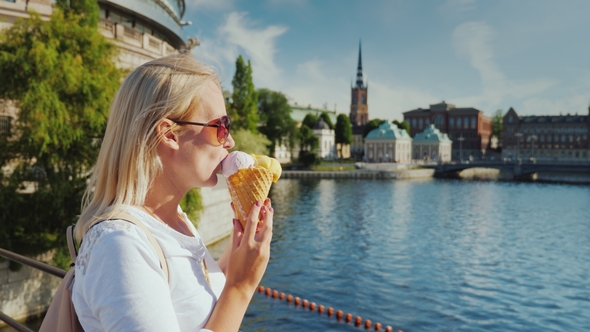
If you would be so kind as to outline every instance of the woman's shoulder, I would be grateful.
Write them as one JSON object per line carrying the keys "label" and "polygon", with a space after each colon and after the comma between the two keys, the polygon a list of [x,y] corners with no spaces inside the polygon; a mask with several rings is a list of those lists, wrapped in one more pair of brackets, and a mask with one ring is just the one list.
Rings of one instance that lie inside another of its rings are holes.
{"label": "woman's shoulder", "polygon": [[127,221],[120,219],[103,220],[90,228],[90,229],[85,235],[82,241],[78,255],[76,259],[76,265],[84,269],[89,261],[91,253],[99,251],[96,256],[112,256],[119,255],[122,250],[140,245],[145,242],[139,229],[134,225]]}

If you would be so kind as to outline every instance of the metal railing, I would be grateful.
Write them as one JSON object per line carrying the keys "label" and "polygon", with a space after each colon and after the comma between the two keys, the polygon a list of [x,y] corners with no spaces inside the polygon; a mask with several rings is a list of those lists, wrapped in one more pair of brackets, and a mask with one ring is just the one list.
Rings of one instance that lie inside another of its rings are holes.
{"label": "metal railing", "polygon": [[[62,278],[66,275],[66,271],[21,255],[12,252],[5,249],[0,248],[0,256],[8,259],[31,267],[53,275]],[[24,325],[18,322],[7,315],[0,311],[0,320],[5,322],[9,326],[15,329],[20,332],[34,332]]]}

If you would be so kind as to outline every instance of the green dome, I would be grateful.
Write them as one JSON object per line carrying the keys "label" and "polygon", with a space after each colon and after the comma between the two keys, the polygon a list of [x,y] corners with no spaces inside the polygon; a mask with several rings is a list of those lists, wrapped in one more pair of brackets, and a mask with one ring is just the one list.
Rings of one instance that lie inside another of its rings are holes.
{"label": "green dome", "polygon": [[400,139],[411,140],[411,138],[407,132],[403,129],[401,129],[396,126],[391,126],[391,124],[387,122],[384,122],[377,128],[369,132],[365,138],[365,140],[376,139]]}
{"label": "green dome", "polygon": [[415,144],[416,143],[427,142],[451,142],[447,134],[440,132],[440,130],[436,128],[434,124],[431,124],[421,133],[416,134],[413,140]]}

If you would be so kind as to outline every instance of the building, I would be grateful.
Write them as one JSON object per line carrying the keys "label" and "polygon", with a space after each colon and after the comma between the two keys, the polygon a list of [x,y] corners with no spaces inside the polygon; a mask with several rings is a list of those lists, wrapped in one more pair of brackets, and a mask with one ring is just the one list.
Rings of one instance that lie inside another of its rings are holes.
{"label": "building", "polygon": [[519,116],[514,109],[510,108],[503,118],[502,145],[502,157],[512,159],[527,159],[534,158],[538,160],[575,159],[590,158],[590,142],[588,135],[590,128],[590,107],[588,115],[577,115],[535,116]]}
{"label": "building", "polygon": [[447,134],[443,133],[432,124],[430,124],[423,132],[415,135],[412,141],[412,147],[413,159],[417,160],[421,159],[425,161],[438,161],[447,162],[451,161],[452,151],[452,143]]}
{"label": "building", "polygon": [[452,150],[452,159],[459,160],[484,157],[489,147],[492,130],[492,120],[484,115],[482,111],[472,107],[460,108],[456,108],[455,105],[448,104],[443,101],[441,103],[433,104],[427,109],[420,108],[402,113],[404,116],[404,121],[408,122],[410,126],[410,136],[414,137],[432,124],[443,133],[447,133],[448,137],[453,141]]}
{"label": "building", "polygon": [[200,44],[198,39],[194,37],[187,39],[182,28],[192,22],[182,20],[186,9],[185,0],[98,0],[100,14],[99,31],[117,45],[120,51],[118,62],[119,66],[132,69],[148,61],[182,50],[190,49]]}
{"label": "building", "polygon": [[412,152],[412,139],[405,130],[398,128],[398,127],[387,122],[383,122],[378,128],[373,130],[366,135],[364,146],[366,162],[377,162],[382,163],[386,162],[407,163],[411,162]]}
{"label": "building", "polygon": [[[315,108],[310,105],[306,106],[302,106],[295,103],[290,106],[292,110],[291,114],[291,118],[297,122],[298,128],[307,114],[311,114],[319,118],[322,113],[326,113],[334,125],[337,118],[336,110],[332,111],[325,108]],[[281,163],[288,163],[298,158],[300,149],[299,146],[292,147],[291,149],[287,147],[286,142],[279,142],[275,145],[274,158],[276,159]],[[318,151],[318,154],[321,158],[321,155]],[[331,140],[334,141],[335,137]]]}
{"label": "building", "polygon": [[[98,0],[100,17],[98,28],[101,33],[115,44],[119,50],[119,57],[115,61],[119,67],[132,69],[148,61],[182,50],[191,49],[199,44],[198,40],[194,37],[187,40],[181,27],[191,23],[182,20],[186,6],[184,0]],[[14,0],[4,1],[0,0],[0,30],[9,27],[19,18],[28,18],[31,11],[39,13],[42,19],[49,20],[53,11],[51,0]],[[0,131],[10,130],[18,112],[11,101],[0,101]]]}
{"label": "building", "polygon": [[316,124],[313,129],[313,134],[317,137],[319,142],[318,147],[317,155],[322,159],[331,160],[335,159],[337,155],[335,141],[335,133],[332,128],[331,130],[329,126],[321,117]]}
{"label": "building", "polygon": [[356,82],[351,88],[351,104],[349,117],[351,122],[353,139],[350,148],[350,153],[352,157],[359,159],[361,158],[364,152],[363,131],[365,124],[369,121],[368,104],[368,82],[366,85],[363,78],[362,64],[361,45],[359,41],[359,52],[357,69]]}

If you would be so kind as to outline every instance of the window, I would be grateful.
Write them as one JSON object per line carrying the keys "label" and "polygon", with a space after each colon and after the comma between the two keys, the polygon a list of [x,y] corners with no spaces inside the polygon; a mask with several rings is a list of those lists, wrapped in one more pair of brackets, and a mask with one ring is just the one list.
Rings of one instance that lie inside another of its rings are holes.
{"label": "window", "polygon": [[436,127],[436,128],[443,129],[444,125],[444,118],[441,114],[437,114],[434,119],[434,123]]}
{"label": "window", "polygon": [[476,127],[476,119],[474,116],[471,120],[471,129],[475,129]]}
{"label": "window", "polygon": [[430,120],[431,119],[427,118],[425,120],[425,124],[427,127],[430,123]]}
{"label": "window", "polygon": [[462,124],[461,117],[458,117],[457,120],[457,128],[460,129]]}
{"label": "window", "polygon": [[513,116],[511,115],[509,115],[509,122],[512,123],[513,121]]}
{"label": "window", "polygon": [[12,117],[10,116],[0,116],[0,133],[10,133],[11,129],[11,123]]}
{"label": "window", "polygon": [[455,122],[454,118],[450,118],[449,121],[450,128],[453,129],[454,127]]}
{"label": "window", "polygon": [[423,127],[423,120],[421,117],[419,120],[419,129],[422,129]]}
{"label": "window", "polygon": [[416,120],[415,118],[411,120],[411,124],[412,122],[411,127],[415,129],[416,129]]}
{"label": "window", "polygon": [[464,119],[464,128],[467,129],[469,125],[468,120],[468,119],[466,116]]}

